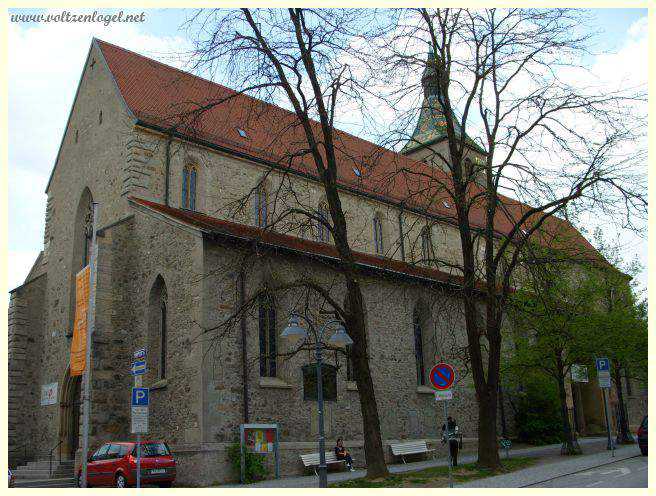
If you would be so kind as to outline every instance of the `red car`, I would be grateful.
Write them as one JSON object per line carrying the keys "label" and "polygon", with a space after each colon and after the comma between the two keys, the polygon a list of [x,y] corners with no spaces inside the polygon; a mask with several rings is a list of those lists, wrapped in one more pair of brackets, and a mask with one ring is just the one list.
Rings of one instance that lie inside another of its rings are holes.
{"label": "red car", "polygon": [[[106,486],[123,488],[136,485],[137,449],[137,442],[110,442],[104,444],[95,452],[89,458],[87,466],[87,487]],[[141,485],[154,485],[170,488],[176,477],[176,463],[167,444],[161,441],[141,441]],[[82,470],[80,465],[77,471],[77,483],[81,488],[81,480]]]}

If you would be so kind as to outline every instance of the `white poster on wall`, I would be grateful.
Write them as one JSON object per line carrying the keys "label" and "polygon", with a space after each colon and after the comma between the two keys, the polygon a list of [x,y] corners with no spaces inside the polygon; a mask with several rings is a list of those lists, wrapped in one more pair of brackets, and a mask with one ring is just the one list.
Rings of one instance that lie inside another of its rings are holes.
{"label": "white poster on wall", "polygon": [[57,403],[57,395],[58,383],[57,382],[49,384],[42,385],[41,398],[41,405],[53,405]]}

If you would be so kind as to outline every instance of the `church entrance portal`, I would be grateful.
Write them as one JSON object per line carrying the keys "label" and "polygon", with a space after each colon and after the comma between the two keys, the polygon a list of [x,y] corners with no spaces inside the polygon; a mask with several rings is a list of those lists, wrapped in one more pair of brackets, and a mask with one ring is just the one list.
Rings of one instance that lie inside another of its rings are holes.
{"label": "church entrance portal", "polygon": [[79,431],[80,409],[81,400],[80,393],[81,376],[70,376],[70,367],[66,372],[61,393],[60,433],[59,438],[61,442],[61,451],[62,459],[74,460],[79,443]]}

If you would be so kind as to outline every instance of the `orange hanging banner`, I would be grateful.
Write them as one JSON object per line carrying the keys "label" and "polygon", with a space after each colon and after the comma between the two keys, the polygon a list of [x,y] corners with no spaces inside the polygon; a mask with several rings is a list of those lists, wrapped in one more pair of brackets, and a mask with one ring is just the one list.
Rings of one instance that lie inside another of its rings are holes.
{"label": "orange hanging banner", "polygon": [[76,274],[76,300],[74,326],[71,346],[70,367],[70,376],[75,376],[82,375],[85,369],[86,363],[87,323],[87,318],[89,299],[89,291],[90,269],[88,265]]}

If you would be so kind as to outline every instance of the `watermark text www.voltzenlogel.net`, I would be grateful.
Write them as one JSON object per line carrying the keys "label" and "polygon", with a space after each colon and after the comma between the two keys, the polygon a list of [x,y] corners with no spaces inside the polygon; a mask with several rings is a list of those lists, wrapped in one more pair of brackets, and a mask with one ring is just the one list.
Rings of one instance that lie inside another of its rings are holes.
{"label": "watermark text www.voltzenlogel.net", "polygon": [[138,14],[128,14],[122,11],[112,14],[107,13],[105,14],[94,11],[91,13],[77,14],[66,11],[54,14],[50,13],[28,14],[10,14],[10,22],[39,23],[101,23],[107,26],[112,23],[139,23],[145,21],[145,11]]}

